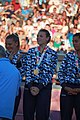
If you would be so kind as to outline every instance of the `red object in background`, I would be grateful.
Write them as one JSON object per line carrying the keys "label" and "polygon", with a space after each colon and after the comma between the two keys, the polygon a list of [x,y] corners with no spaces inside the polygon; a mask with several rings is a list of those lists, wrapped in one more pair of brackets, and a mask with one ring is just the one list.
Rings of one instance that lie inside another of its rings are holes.
{"label": "red object in background", "polygon": [[14,6],[15,11],[19,9],[20,7],[21,9],[20,3],[18,2],[15,1],[17,0],[12,0],[12,3]]}

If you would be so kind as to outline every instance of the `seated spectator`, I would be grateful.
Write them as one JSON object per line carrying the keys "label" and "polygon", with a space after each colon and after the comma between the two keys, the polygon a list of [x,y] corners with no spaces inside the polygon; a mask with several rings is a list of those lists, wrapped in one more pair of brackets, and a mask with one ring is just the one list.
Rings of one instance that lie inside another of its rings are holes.
{"label": "seated spectator", "polygon": [[27,41],[28,38],[26,37],[22,39],[21,42],[20,48],[23,52],[27,52],[29,49],[29,43],[28,45],[29,41],[30,40]]}

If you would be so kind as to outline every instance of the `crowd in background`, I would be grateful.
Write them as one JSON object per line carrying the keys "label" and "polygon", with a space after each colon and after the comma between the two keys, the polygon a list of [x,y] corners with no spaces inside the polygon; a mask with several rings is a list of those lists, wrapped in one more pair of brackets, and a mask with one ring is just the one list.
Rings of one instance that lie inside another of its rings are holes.
{"label": "crowd in background", "polygon": [[5,46],[5,39],[7,35],[14,33],[14,34],[17,33],[19,37],[20,41],[20,49],[26,52],[30,48],[36,46],[37,46],[37,39],[36,41],[38,31],[42,28],[48,29],[51,35],[51,40],[49,44],[49,46],[53,49],[60,51],[61,50],[66,51],[66,52],[72,49],[73,49],[73,44],[72,42],[73,34],[80,32],[80,1],[72,0],[56,0],[55,2],[52,0],[12,0],[3,0],[5,1],[0,0],[1,1],[0,4],[0,44],[4,46]]}

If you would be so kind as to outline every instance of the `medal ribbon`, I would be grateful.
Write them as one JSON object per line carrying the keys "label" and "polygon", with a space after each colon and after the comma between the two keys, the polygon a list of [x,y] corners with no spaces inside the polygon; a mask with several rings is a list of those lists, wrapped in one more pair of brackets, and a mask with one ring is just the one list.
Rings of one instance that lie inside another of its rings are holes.
{"label": "medal ribbon", "polygon": [[78,56],[75,52],[74,54],[75,56],[75,60],[78,71],[80,74],[79,62]]}
{"label": "medal ribbon", "polygon": [[43,58],[48,47],[45,47],[43,52],[40,58],[39,55],[39,48],[37,46],[36,50],[37,54],[37,69],[38,67],[43,59]]}

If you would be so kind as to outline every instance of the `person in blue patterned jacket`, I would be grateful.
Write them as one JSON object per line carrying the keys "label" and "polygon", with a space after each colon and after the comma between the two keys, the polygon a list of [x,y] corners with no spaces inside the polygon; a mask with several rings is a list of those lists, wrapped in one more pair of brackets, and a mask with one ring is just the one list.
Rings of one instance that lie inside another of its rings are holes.
{"label": "person in blue patterned jacket", "polygon": [[24,91],[23,100],[23,108],[24,120],[34,120],[34,114],[36,110],[36,120],[48,120],[49,116],[50,108],[51,95],[52,83],[52,79],[54,72],[56,68],[57,62],[57,52],[53,50],[49,47],[47,45],[50,41],[51,37],[49,31],[45,29],[40,29],[37,35],[37,41],[39,45],[39,46],[29,49],[29,50],[26,57],[26,68],[25,66],[26,74],[26,78]]}
{"label": "person in blue patterned jacket", "polygon": [[71,120],[73,112],[73,109],[75,109],[76,117],[77,120],[80,120],[80,33],[77,33],[73,35],[73,42],[74,50],[70,52],[67,53],[64,58],[59,69],[58,74],[58,78],[60,82],[61,87],[62,86],[60,98],[60,102],[61,116],[61,120]]}
{"label": "person in blue patterned jacket", "polygon": [[[9,58],[11,63],[15,65],[16,68],[20,71],[21,77],[22,79],[25,74],[25,72],[23,66],[24,63],[23,62],[24,57],[26,53],[24,55],[23,53],[20,49],[20,43],[18,35],[15,33],[16,34],[12,34],[14,33],[10,34],[6,37],[5,41],[6,53],[6,57],[8,57]],[[21,96],[21,83],[19,86],[19,93],[16,97],[15,103],[13,116],[13,120],[14,120],[17,112],[20,100]]]}

